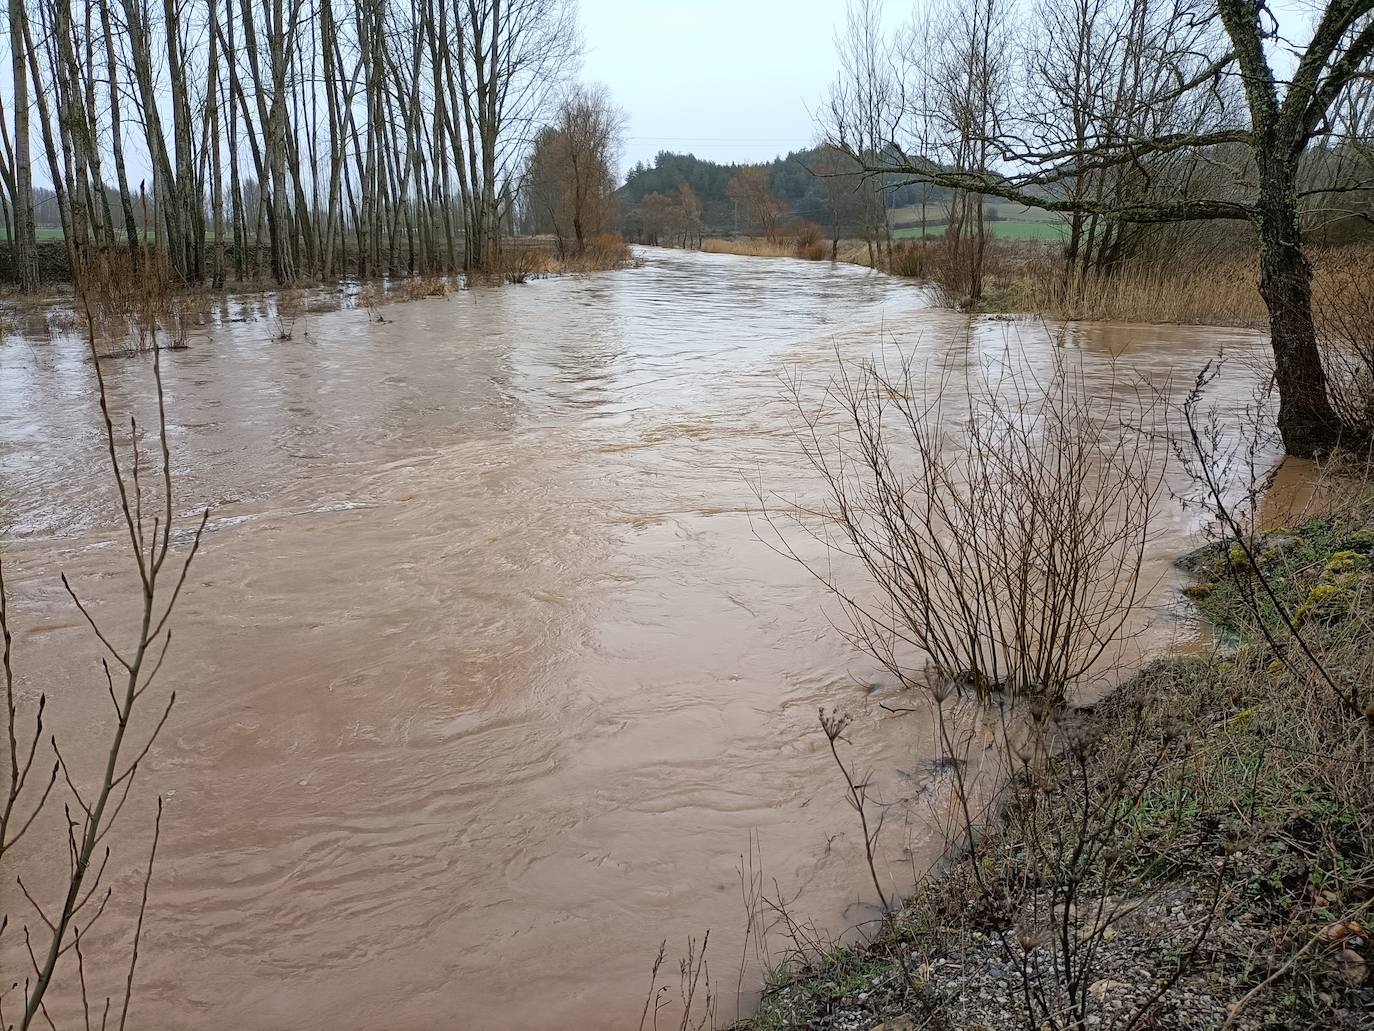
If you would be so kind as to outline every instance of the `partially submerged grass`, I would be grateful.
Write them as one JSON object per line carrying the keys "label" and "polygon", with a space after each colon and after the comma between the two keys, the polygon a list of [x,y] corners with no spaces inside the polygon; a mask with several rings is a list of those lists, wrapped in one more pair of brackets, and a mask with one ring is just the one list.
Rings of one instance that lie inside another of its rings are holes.
{"label": "partially submerged grass", "polygon": [[561,254],[555,240],[548,238],[526,241],[512,247],[503,254],[500,267],[491,277],[479,277],[516,284],[556,275],[581,274],[632,267],[635,261],[623,237],[613,233],[602,233],[589,238],[580,251],[566,240]]}
{"label": "partially submerged grass", "polygon": [[700,248],[703,252],[744,256],[769,257],[795,257],[795,243],[789,238],[737,237],[732,239],[716,238],[706,238],[702,240]]}
{"label": "partially submerged grass", "polygon": [[[989,248],[983,297],[974,305],[946,285],[946,293],[953,303],[979,311],[1044,314],[1067,320],[1223,325],[1260,328],[1268,326],[1268,314],[1258,290],[1258,256],[1243,249],[1174,256],[1166,263],[1127,262],[1106,276],[1091,276],[1070,282],[1064,278],[1060,248],[995,241]],[[1374,246],[1357,245],[1335,248],[1313,248],[1310,255],[1314,268],[1314,307],[1320,312],[1351,309],[1351,298],[1374,273]],[[938,281],[938,264],[930,266]]]}

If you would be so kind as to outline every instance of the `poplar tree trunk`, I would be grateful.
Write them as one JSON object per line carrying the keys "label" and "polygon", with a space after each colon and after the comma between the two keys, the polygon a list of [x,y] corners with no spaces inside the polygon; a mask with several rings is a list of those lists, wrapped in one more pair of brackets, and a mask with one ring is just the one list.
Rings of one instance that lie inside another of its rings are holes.
{"label": "poplar tree trunk", "polygon": [[39,285],[39,272],[36,249],[36,232],[33,202],[28,79],[25,57],[27,50],[25,35],[27,17],[24,0],[9,0],[9,17],[11,34],[12,78],[15,100],[14,180],[15,184],[14,245],[19,289],[25,293],[35,292]]}

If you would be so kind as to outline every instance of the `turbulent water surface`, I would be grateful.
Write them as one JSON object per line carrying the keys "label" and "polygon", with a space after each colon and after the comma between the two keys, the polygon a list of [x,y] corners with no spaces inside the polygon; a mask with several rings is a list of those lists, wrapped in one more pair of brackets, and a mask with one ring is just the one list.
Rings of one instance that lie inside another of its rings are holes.
{"label": "turbulent water surface", "polygon": [[[635,1026],[660,939],[673,954],[707,931],[721,1016],[733,1016],[745,919],[738,868],[746,852],[801,916],[835,932],[872,915],[858,832],[815,719],[818,705],[855,711],[851,753],[895,811],[884,841],[885,873],[898,888],[935,853],[924,819],[934,743],[921,717],[889,717],[878,705],[896,692],[829,624],[834,615],[805,571],[767,546],[754,490],[813,491],[782,394],[785,375],[819,393],[840,356],[861,357],[890,342],[936,355],[1014,345],[1036,361],[1062,346],[1105,385],[1129,376],[1179,395],[1217,348],[1252,356],[1260,341],[1241,332],[1149,326],[1060,329],[934,311],[923,288],[850,266],[649,251],[637,269],[387,306],[382,324],[351,308],[306,317],[281,341],[274,321],[232,306],[163,361],[180,513],[213,509],[163,676],[179,700],[124,815],[107,877],[117,898],[90,946],[97,998],[122,983],[125,941],[159,791],[167,803],[133,1009],[138,1028],[258,1029]],[[102,450],[92,371],[80,340],[59,334],[0,345],[0,512],[24,700],[50,695],[49,724],[80,766],[91,766],[109,708],[94,642],[56,580],[65,570],[99,613],[121,625],[137,605]],[[129,357],[106,364],[112,409],[151,419],[149,360]],[[1152,581],[1189,542],[1194,517],[1167,504],[1151,554]],[[41,886],[65,854],[51,827],[18,858]],[[14,921],[26,907],[8,878],[0,899]],[[1151,601],[1161,619],[1170,605],[1167,577]],[[5,981],[21,960],[9,931]]]}

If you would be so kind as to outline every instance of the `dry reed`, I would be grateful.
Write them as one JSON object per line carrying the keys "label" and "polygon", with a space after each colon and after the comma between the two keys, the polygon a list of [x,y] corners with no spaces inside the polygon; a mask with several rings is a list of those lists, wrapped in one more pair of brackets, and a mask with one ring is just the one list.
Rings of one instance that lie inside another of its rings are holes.
{"label": "dry reed", "polygon": [[[1180,256],[1167,264],[1127,263],[1108,275],[1066,282],[1057,250],[1037,245],[995,245],[990,249],[982,308],[1042,314],[1070,320],[1223,325],[1262,328],[1268,325],[1268,314],[1258,290],[1258,258],[1251,252],[1237,252]],[[1316,250],[1310,254],[1314,268],[1314,306],[1318,312],[1350,308],[1358,302],[1359,286],[1374,275],[1374,247],[1360,245]],[[958,297],[948,283],[940,283],[949,295]]]}

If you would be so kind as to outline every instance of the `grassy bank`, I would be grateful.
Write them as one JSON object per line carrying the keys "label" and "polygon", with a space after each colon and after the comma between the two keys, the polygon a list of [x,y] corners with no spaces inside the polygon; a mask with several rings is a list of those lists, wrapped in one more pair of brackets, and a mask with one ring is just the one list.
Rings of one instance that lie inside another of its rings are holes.
{"label": "grassy bank", "polygon": [[[1161,265],[1126,265],[1111,276],[1066,284],[1057,252],[1046,248],[999,245],[990,252],[983,299],[972,307],[979,311],[1043,313],[1064,319],[1267,327],[1268,315],[1258,289],[1258,256],[1245,251],[1180,257]],[[1314,303],[1318,310],[1347,309],[1360,284],[1374,277],[1374,248],[1363,244],[1342,247],[1311,248],[1309,256],[1314,266]]]}
{"label": "grassy bank", "polygon": [[[983,296],[973,304],[955,284],[962,278],[942,239],[901,239],[893,245],[890,260],[885,246],[875,245],[872,255],[864,240],[841,240],[836,259],[933,283],[950,306],[983,313],[1041,314],[1065,320],[1218,325],[1264,328],[1269,318],[1258,289],[1258,258],[1246,250],[1176,256],[1165,264],[1127,264],[1108,277],[1093,277],[1072,284],[1065,282],[1059,246],[1007,238],[991,241],[986,255]],[[1319,311],[1349,311],[1364,304],[1361,284],[1374,281],[1374,247],[1364,245],[1309,249],[1314,268],[1314,303]],[[705,239],[701,249],[706,252],[766,257],[830,258],[830,242],[784,236],[776,238]]]}
{"label": "grassy bank", "polygon": [[1374,945],[1365,930],[1374,898],[1374,759],[1366,710],[1374,693],[1374,495],[1366,490],[1339,511],[1288,529],[1202,550],[1190,559],[1197,582],[1186,590],[1229,644],[1212,655],[1160,659],[1143,668],[1107,701],[1093,708],[1051,715],[1057,746],[1044,764],[1026,762],[999,800],[998,816],[971,847],[956,839],[957,857],[924,883],[871,940],[823,951],[801,947],[771,975],[757,1014],[740,1028],[1080,1028],[1084,1027],[1285,1028],[1374,1026]]}

